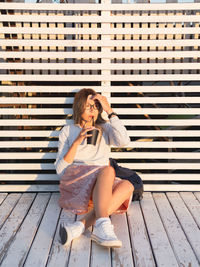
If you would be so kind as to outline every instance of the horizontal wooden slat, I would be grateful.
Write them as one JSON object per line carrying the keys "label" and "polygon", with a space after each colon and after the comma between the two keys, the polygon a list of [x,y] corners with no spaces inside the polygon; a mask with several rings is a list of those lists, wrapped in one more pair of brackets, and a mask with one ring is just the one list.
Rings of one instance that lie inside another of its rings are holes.
{"label": "horizontal wooden slat", "polygon": [[[200,92],[200,86],[196,85],[174,86],[161,86],[154,85],[152,86],[106,86],[108,87],[100,86],[92,86],[92,88],[98,92],[136,92],[134,93],[141,92],[157,92],[161,95],[166,92]],[[75,92],[79,91],[82,87],[81,88],[76,86],[0,86],[1,93],[2,92],[42,92],[55,93],[55,89],[56,87],[56,92]]]}
{"label": "horizontal wooden slat", "polygon": [[[174,103],[200,103],[200,97],[113,97],[109,98],[111,104],[118,104],[123,103],[129,104],[150,103],[167,103],[165,104]],[[74,98],[70,97],[19,97],[4,97],[0,98],[0,104],[56,104],[72,104]]]}
{"label": "horizontal wooden slat", "polygon": [[60,177],[56,174],[38,174],[20,174],[15,173],[11,174],[2,174],[1,177],[1,181],[59,181],[60,179]]}
{"label": "horizontal wooden slat", "polygon": [[174,39],[170,40],[147,40],[134,40],[116,40],[104,40],[51,40],[37,40],[27,39],[29,40],[24,39],[20,40],[21,39],[3,39],[5,40],[1,40],[1,45],[4,46],[38,46],[59,47],[63,46],[68,47],[79,46],[88,46],[115,47],[126,46],[131,47],[129,46],[140,47],[146,47],[146,46],[150,47],[154,47],[181,46],[200,46],[200,40],[196,39],[184,39],[178,40]]}
{"label": "horizontal wooden slat", "polygon": [[150,75],[146,74],[140,75],[104,75],[106,76],[98,75],[27,75],[19,75],[15,74],[17,75],[3,75],[2,80],[7,81],[61,81],[86,81],[84,80],[91,81],[102,81],[106,80],[117,81],[128,81],[132,80],[137,81],[177,81],[186,81],[190,80],[191,81],[195,81],[199,79],[199,74],[167,74],[160,74]]}
{"label": "horizontal wooden slat", "polygon": [[143,131],[139,130],[135,130],[133,131],[129,130],[128,132],[129,136],[144,137],[164,137],[162,136],[169,137],[199,137],[200,135],[200,131],[196,130],[170,130],[145,130]]}
{"label": "horizontal wooden slat", "polygon": [[58,137],[60,131],[48,131],[44,130],[34,131],[30,130],[28,131],[24,130],[20,131],[20,130],[15,131],[13,130],[9,130],[5,131],[1,130],[0,133],[0,137],[31,137]]}
{"label": "horizontal wooden slat", "polygon": [[158,191],[162,192],[171,191],[200,191],[200,185],[198,184],[191,184],[187,183],[189,184],[174,184],[170,185],[154,184],[144,185],[144,190],[147,191]]}
{"label": "horizontal wooden slat", "polygon": [[[198,163],[155,163],[149,162],[151,163],[121,163],[120,165],[124,167],[132,168],[137,169],[149,169],[153,170],[158,169],[162,170],[165,169],[175,169],[180,170],[178,169],[189,170],[199,170],[200,168],[200,164]],[[0,162],[0,170],[55,170],[55,168],[54,164],[48,163],[40,163],[42,164],[36,163],[25,163],[21,164],[15,163],[5,163],[1,164]]]}
{"label": "horizontal wooden slat", "polygon": [[135,63],[129,64],[127,63],[123,64],[119,63],[107,64],[99,63],[97,64],[93,63],[89,64],[83,63],[82,64],[78,63],[27,63],[17,63],[13,62],[11,63],[0,63],[0,69],[23,69],[27,70],[32,69],[36,70],[37,69],[43,70],[47,69],[49,70],[53,69],[58,70],[82,70],[80,69],[89,70],[105,70],[103,69],[112,70],[173,70],[187,69],[189,70],[193,69],[195,70],[200,69],[200,64],[198,63],[184,63],[186,62],[180,63]]}
{"label": "horizontal wooden slat", "polygon": [[[197,152],[190,153],[184,152],[185,153],[179,152],[110,152],[110,157],[117,159],[200,159],[200,150],[197,154]],[[46,153],[40,152],[2,152],[4,153],[0,153],[0,159],[10,159],[8,160],[15,159],[44,159],[42,160],[49,159],[54,159],[55,161],[57,153],[50,152]]]}
{"label": "horizontal wooden slat", "polygon": [[[123,125],[136,126],[156,126],[154,125],[161,126],[199,126],[200,124],[200,120],[198,119],[164,119],[166,120],[158,119],[154,119],[148,120],[142,119],[138,119],[136,120],[123,120],[121,121],[125,124]],[[28,120],[30,119],[24,120],[20,119],[16,120],[8,119],[10,120],[1,120],[0,122],[0,126],[63,126],[68,122],[65,120],[46,120],[42,119],[34,120]]]}
{"label": "horizontal wooden slat", "polygon": [[[0,185],[0,192],[59,192],[59,187],[56,185]],[[192,185],[188,183],[188,184],[181,185],[181,184],[177,185],[171,184],[173,185],[169,185],[163,184],[165,185],[159,184],[145,184],[144,186],[144,190],[147,191],[166,191],[200,191],[200,185]]]}
{"label": "horizontal wooden slat", "polygon": [[[170,114],[187,114],[185,115],[194,114],[200,114],[200,109],[196,108],[178,108],[180,109],[174,108],[145,108],[120,108],[115,108],[115,111],[120,115],[124,114],[124,115],[145,114],[165,114],[163,115]],[[5,109],[0,109],[0,115],[23,115],[21,114],[28,115],[62,115],[71,114],[73,113],[73,109],[48,108],[49,109],[35,108],[23,108],[19,109],[17,108],[11,109],[7,108]]]}
{"label": "horizontal wooden slat", "polygon": [[[118,104],[123,103],[129,104],[150,103],[167,103],[165,104],[174,103],[200,103],[200,97],[113,97],[109,98],[111,104]],[[4,97],[0,98],[0,104],[56,104],[72,104],[74,98],[70,97],[19,97]]]}
{"label": "horizontal wooden slat", "polygon": [[0,192],[58,192],[59,190],[58,185],[36,185],[38,184],[32,185],[28,185],[24,184],[26,185],[0,185]]}
{"label": "horizontal wooden slat", "polygon": [[46,52],[38,51],[39,52],[33,51],[28,52],[22,51],[0,51],[0,57],[3,58],[25,58],[32,59],[30,58],[38,59],[42,58],[46,59],[50,58],[53,59],[57,58],[61,59],[68,58],[107,58],[113,59],[114,58],[145,58],[143,59],[150,58],[175,58],[188,57],[186,58],[193,57],[198,57],[197,51],[189,51],[185,50],[181,51],[154,51],[152,48],[152,51],[125,51],[121,52],[117,51],[113,52],[97,52],[87,51],[89,52],[64,51],[64,53],[60,51],[57,52],[53,51]]}
{"label": "horizontal wooden slat", "polygon": [[[0,192],[59,192],[59,188],[58,185],[0,185]],[[200,191],[200,185],[192,185],[188,183],[188,184],[181,185],[181,184],[174,185],[174,184],[171,185],[167,184],[169,185],[163,184],[165,185],[159,184],[145,184],[144,186],[144,190],[147,191],[166,191]]]}
{"label": "horizontal wooden slat", "polygon": [[[143,181],[150,181],[154,180],[155,182],[158,181],[198,181],[199,179],[199,174],[193,174],[195,173],[187,174],[189,173],[184,174],[184,173],[179,174],[173,173],[143,173],[141,172],[137,174],[139,174]],[[1,176],[1,180],[4,181],[36,181],[34,180],[41,181],[59,181],[60,179],[59,175],[53,174],[20,174],[14,173],[12,174],[4,174]],[[134,171],[134,166],[133,169]]]}
{"label": "horizontal wooden slat", "polygon": [[198,15],[181,15],[153,16],[132,16],[128,15],[124,16],[119,15],[117,16],[108,16],[104,15],[100,16],[96,15],[90,16],[61,16],[53,15],[49,16],[45,15],[37,15],[33,14],[35,15],[4,15],[0,16],[0,21],[5,22],[3,21],[16,22],[41,22],[50,23],[54,22],[59,23],[110,23],[151,23],[164,23],[169,22],[173,23],[178,22],[199,22],[200,20],[200,16]]}
{"label": "horizontal wooden slat", "polygon": [[[128,146],[125,147],[140,148],[192,148],[192,147],[196,149],[200,148],[200,142],[196,141],[192,141],[188,142],[186,141],[182,142],[172,141],[153,141],[155,142],[147,141],[143,141],[137,140],[139,141],[134,141],[130,142]],[[49,147],[49,148],[58,146],[58,142],[56,141],[0,141],[0,148],[23,147]]]}
{"label": "horizontal wooden slat", "polygon": [[101,34],[105,35],[120,34],[130,34],[134,35],[139,34],[141,35],[146,34],[150,35],[151,33],[152,35],[159,34],[199,34],[200,32],[200,28],[187,26],[183,28],[176,28],[172,27],[164,28],[109,28],[105,28],[107,29],[99,28],[91,28],[87,27],[83,28],[73,28],[67,27],[67,31],[66,28],[50,27],[52,28],[50,28],[45,25],[41,25],[43,26],[42,28],[38,27],[39,28],[29,27],[29,25],[26,25],[26,27],[22,27],[19,25],[16,27],[6,27],[0,28],[0,33],[11,34],[65,34],[63,35],[72,34]]}
{"label": "horizontal wooden slat", "polygon": [[[145,131],[139,130],[128,130],[128,135],[134,137],[134,136],[139,137],[164,137],[162,136],[169,137],[199,137],[200,135],[200,131],[196,130],[147,130],[143,130]],[[12,130],[2,131],[4,130],[0,131],[0,137],[51,137],[58,137],[60,132],[61,131],[50,131],[40,130],[34,131],[18,130],[16,131]]]}
{"label": "horizontal wooden slat", "polygon": [[46,153],[36,152],[5,152],[1,153],[0,151],[0,159],[44,159],[42,160],[49,159],[54,159],[55,161],[57,153],[50,152]]}
{"label": "horizontal wooden slat", "polygon": [[131,11],[130,10],[136,11],[137,10],[149,10],[162,10],[160,11],[169,10],[173,10],[171,11],[178,10],[196,10],[200,9],[200,4],[198,3],[168,3],[164,5],[159,3],[146,4],[144,3],[136,4],[138,3],[130,4],[111,4],[105,3],[107,4],[100,3],[102,4],[92,3],[86,3],[82,4],[78,3],[70,3],[59,5],[50,3],[39,3],[40,5],[32,3],[24,3],[23,5],[20,3],[0,3],[0,8],[3,9],[27,10],[82,10],[105,10],[103,11],[110,10],[114,10],[118,11],[125,10]]}
{"label": "horizontal wooden slat", "polygon": [[199,179],[199,173],[178,173],[180,174],[176,173],[142,173],[140,172],[139,174],[144,181],[153,180],[157,181],[161,180],[172,181],[180,181],[182,180],[187,181],[185,180],[192,181],[198,181]]}

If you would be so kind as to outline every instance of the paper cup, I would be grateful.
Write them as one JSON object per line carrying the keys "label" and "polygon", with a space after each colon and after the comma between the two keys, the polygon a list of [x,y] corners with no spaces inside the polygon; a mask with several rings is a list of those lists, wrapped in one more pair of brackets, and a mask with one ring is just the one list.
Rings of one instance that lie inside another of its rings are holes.
{"label": "paper cup", "polygon": [[95,129],[92,130],[87,132],[87,134],[92,134],[92,136],[88,137],[87,138],[87,144],[89,144],[96,145],[97,137],[98,139],[99,130],[95,128]]}

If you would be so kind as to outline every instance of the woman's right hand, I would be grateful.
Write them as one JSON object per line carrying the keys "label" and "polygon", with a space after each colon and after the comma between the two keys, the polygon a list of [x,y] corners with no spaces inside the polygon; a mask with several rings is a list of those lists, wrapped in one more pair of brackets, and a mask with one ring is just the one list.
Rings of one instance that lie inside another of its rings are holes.
{"label": "woman's right hand", "polygon": [[87,134],[87,132],[92,130],[96,127],[92,126],[89,126],[91,127],[84,127],[81,131],[77,138],[76,138],[74,142],[75,142],[79,145],[82,143],[85,138],[92,136],[92,134]]}

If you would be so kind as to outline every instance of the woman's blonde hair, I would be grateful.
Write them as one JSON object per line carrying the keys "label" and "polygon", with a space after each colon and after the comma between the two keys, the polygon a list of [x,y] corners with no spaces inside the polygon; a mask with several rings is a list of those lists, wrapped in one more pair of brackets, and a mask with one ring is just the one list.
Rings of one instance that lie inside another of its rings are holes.
{"label": "woman's blonde hair", "polygon": [[[94,95],[98,94],[92,89],[88,88],[84,88],[77,92],[74,99],[73,108],[73,114],[74,124],[79,124],[79,126],[82,122],[82,118],[81,115],[84,113],[88,96],[90,95]],[[97,119],[96,124],[99,125],[106,122],[107,121],[103,119],[102,116],[103,109],[101,105],[99,103],[98,115]]]}

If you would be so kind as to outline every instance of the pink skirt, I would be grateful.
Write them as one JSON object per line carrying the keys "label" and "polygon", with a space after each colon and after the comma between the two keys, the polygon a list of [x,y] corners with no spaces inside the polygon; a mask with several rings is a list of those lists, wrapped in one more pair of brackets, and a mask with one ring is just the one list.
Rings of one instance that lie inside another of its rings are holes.
{"label": "pink skirt", "polygon": [[[89,212],[93,208],[92,197],[92,193],[96,180],[98,173],[106,166],[82,165],[77,165],[73,164],[66,168],[65,172],[61,178],[59,187],[60,189],[60,195],[59,203],[60,207],[67,211],[70,211],[76,214],[83,214]],[[131,201],[132,196],[124,202],[114,213],[122,213],[126,212]],[[115,178],[113,190],[117,184],[122,180],[118,178]]]}

